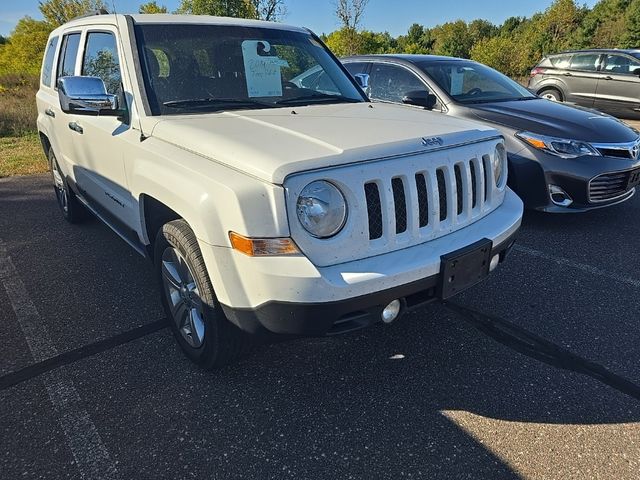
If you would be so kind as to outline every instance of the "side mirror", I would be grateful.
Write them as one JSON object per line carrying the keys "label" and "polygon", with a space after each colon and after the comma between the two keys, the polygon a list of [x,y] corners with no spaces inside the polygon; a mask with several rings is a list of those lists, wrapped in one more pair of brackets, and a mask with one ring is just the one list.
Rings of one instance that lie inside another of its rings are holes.
{"label": "side mirror", "polygon": [[352,75],[360,87],[366,92],[369,87],[369,75],[367,74],[361,73],[360,73]]}
{"label": "side mirror", "polygon": [[432,110],[435,106],[437,102],[437,97],[425,90],[416,90],[414,91],[409,91],[403,96],[402,101],[405,104],[413,105],[422,107],[428,110]]}
{"label": "side mirror", "polygon": [[107,94],[103,80],[97,77],[71,76],[59,78],[57,83],[59,99],[62,111],[66,113],[82,114],[87,115],[98,115],[123,116],[123,111],[118,108],[118,99],[116,95]]}

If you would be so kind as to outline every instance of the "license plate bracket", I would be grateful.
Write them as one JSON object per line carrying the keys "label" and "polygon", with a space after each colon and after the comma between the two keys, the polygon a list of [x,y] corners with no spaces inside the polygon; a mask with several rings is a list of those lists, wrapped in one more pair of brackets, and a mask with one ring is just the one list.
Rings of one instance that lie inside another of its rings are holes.
{"label": "license plate bracket", "polygon": [[639,185],[640,183],[640,168],[639,168],[630,172],[628,181],[627,186],[627,190],[629,190]]}
{"label": "license plate bracket", "polygon": [[461,249],[441,256],[441,273],[438,291],[438,296],[442,299],[446,299],[476,284],[488,275],[489,271],[493,242],[486,238]]}

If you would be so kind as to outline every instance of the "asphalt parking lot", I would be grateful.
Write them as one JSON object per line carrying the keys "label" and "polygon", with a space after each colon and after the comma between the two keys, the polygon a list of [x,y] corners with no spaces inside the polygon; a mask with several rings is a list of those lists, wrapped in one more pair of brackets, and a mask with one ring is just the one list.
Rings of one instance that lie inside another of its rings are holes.
{"label": "asphalt parking lot", "polygon": [[435,304],[408,314],[396,323],[338,337],[306,339],[262,347],[233,366],[211,373],[198,370],[181,355],[166,326],[150,265],[97,220],[81,226],[66,225],[58,212],[49,178],[45,175],[0,180],[0,478],[12,479],[297,478],[638,478],[640,467],[640,306],[639,195],[622,205],[581,215],[552,216],[527,213],[516,249],[505,264],[485,282],[453,300],[451,305]]}

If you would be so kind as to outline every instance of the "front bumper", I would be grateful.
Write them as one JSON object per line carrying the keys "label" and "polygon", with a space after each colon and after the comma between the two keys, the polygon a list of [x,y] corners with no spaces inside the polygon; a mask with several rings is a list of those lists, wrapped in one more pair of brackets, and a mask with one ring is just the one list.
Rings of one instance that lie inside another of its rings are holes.
{"label": "front bumper", "polygon": [[[630,188],[616,197],[601,201],[592,201],[589,194],[591,181],[600,175],[627,172],[640,168],[640,160],[634,160],[621,158],[585,156],[572,159],[564,159],[539,151],[533,152],[525,149],[517,154],[509,154],[509,186],[515,190],[522,199],[526,208],[555,213],[576,213],[614,205],[630,199],[634,194],[636,188]],[[567,206],[553,200],[550,191],[550,185],[558,187],[570,197],[571,203]]]}
{"label": "front bumper", "polygon": [[377,321],[383,308],[394,299],[401,299],[404,307],[409,308],[436,300],[441,268],[441,256],[459,250],[484,238],[492,241],[492,257],[498,253],[502,262],[521,223],[523,207],[520,199],[508,189],[503,204],[487,216],[456,232],[422,244],[378,256],[326,267],[316,267],[305,256],[277,257],[250,257],[225,247],[215,247],[201,244],[201,249],[219,300],[227,317],[245,331],[252,333],[270,333],[282,335],[320,335],[343,332],[366,326]]}

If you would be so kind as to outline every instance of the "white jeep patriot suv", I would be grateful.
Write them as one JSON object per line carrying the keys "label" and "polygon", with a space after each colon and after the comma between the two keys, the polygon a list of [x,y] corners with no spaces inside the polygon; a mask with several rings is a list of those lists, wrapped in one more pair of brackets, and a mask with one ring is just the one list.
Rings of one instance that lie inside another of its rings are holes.
{"label": "white jeep patriot suv", "polygon": [[162,300],[177,340],[189,358],[208,369],[233,359],[255,336],[327,335],[349,331],[381,321],[389,323],[409,308],[452,295],[480,281],[504,259],[522,219],[522,202],[507,186],[506,155],[501,136],[491,128],[409,107],[369,102],[361,88],[367,78],[353,79],[312,31],[279,24],[202,16],[145,15],[97,15],[74,20],[56,29],[49,38],[37,97],[39,133],[50,165],[58,203],[66,220],[77,223],[91,211],[139,252],[153,260],[163,289]]}

